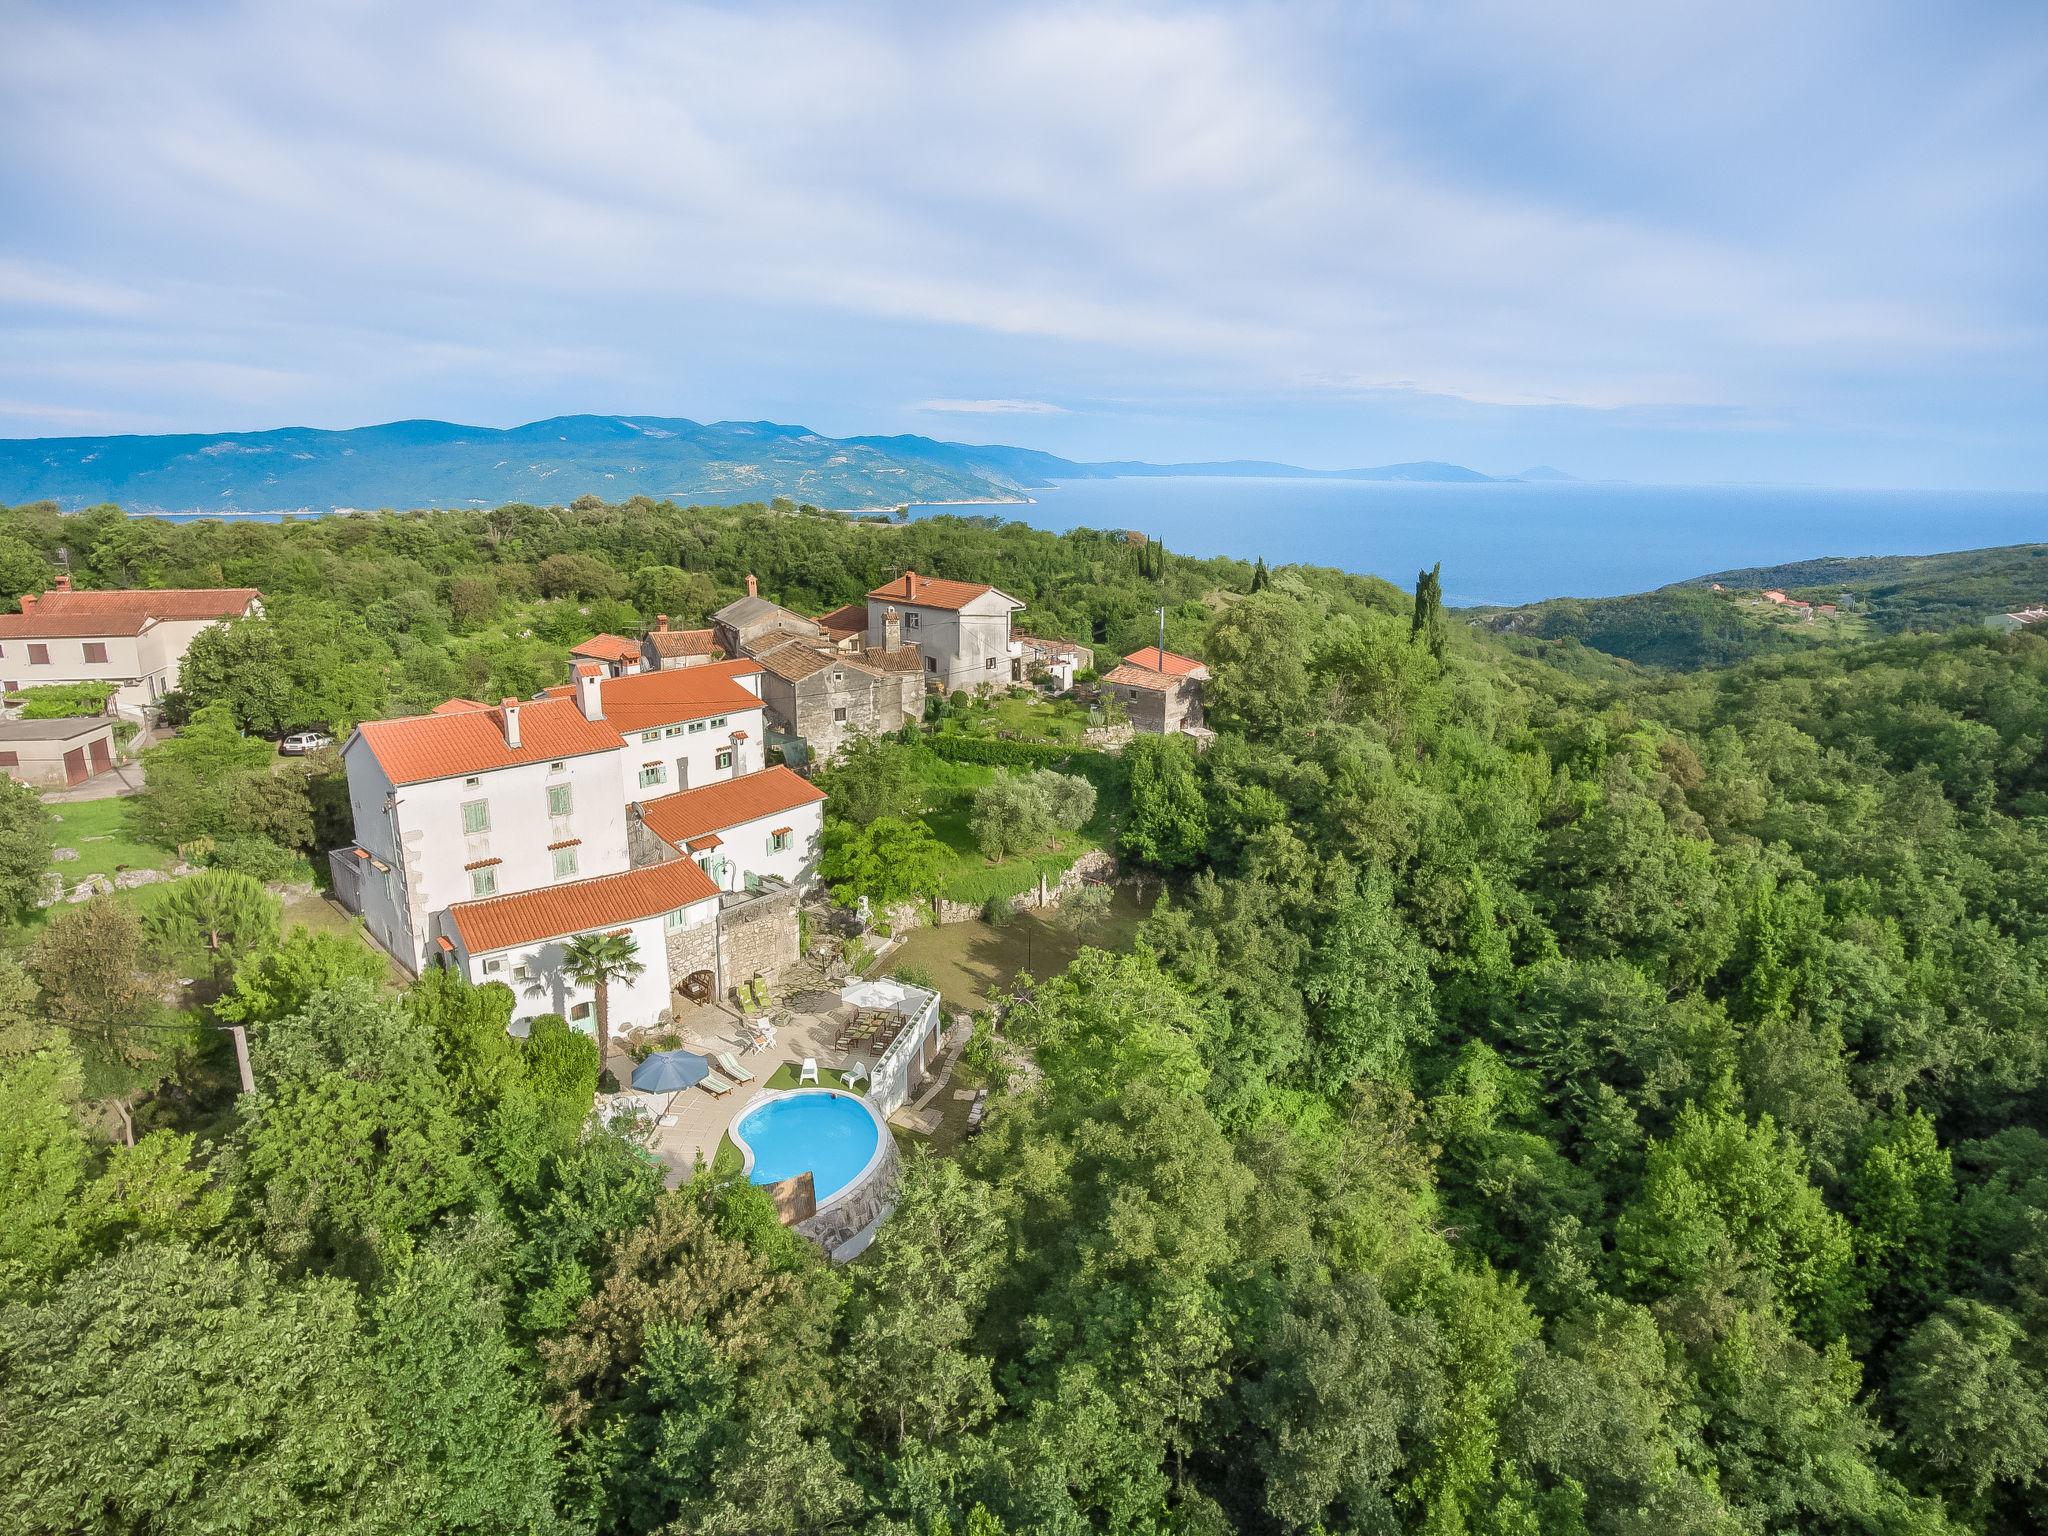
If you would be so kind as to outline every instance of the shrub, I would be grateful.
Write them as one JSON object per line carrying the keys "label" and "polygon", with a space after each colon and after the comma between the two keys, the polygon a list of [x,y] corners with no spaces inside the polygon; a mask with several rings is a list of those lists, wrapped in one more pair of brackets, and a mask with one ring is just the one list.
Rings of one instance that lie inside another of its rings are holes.
{"label": "shrub", "polygon": [[992,927],[1001,927],[1013,920],[1016,914],[1010,899],[991,894],[982,904],[981,919]]}

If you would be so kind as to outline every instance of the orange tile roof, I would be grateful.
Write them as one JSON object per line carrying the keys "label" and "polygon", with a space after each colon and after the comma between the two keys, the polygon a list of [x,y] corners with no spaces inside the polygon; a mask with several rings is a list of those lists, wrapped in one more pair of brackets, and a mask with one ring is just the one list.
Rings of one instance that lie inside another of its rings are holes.
{"label": "orange tile roof", "polygon": [[[603,680],[600,685],[600,699],[605,721],[620,733],[631,733],[675,723],[763,707],[761,699],[738,683],[726,666],[708,664],[684,669],[662,670]],[[572,684],[545,689],[547,699],[568,699],[572,693]],[[748,663],[746,671],[759,673],[759,664]]]}
{"label": "orange tile roof", "polygon": [[569,655],[603,661],[627,662],[641,660],[641,649],[637,642],[610,633],[601,633],[572,648]]}
{"label": "orange tile roof", "polygon": [[940,609],[956,610],[997,589],[985,584],[922,577],[913,572],[907,572],[867,594],[869,598]]}
{"label": "orange tile roof", "polygon": [[715,642],[714,631],[708,628],[679,630],[657,628],[648,632],[646,637],[657,656],[666,657],[708,655],[718,654],[719,648]]}
{"label": "orange tile roof", "polygon": [[1156,646],[1142,649],[1126,656],[1124,660],[1134,666],[1176,677],[1207,675],[1206,665],[1197,659],[1162,650]]}
{"label": "orange tile roof", "polygon": [[1101,680],[1104,684],[1118,685],[1162,692],[1174,686],[1177,680],[1163,673],[1124,662],[1103,674]]}
{"label": "orange tile roof", "polygon": [[53,589],[33,598],[20,614],[0,616],[0,636],[24,637],[137,634],[150,621],[220,619],[240,615],[261,595],[257,588],[226,589]]}
{"label": "orange tile roof", "polygon": [[815,622],[827,630],[837,635],[850,635],[865,634],[868,626],[868,613],[864,603],[850,603],[818,616]]}
{"label": "orange tile roof", "polygon": [[642,823],[664,840],[679,847],[694,839],[769,815],[824,801],[825,794],[786,766],[776,765],[736,778],[673,794],[643,806]]}
{"label": "orange tile roof", "polygon": [[607,929],[682,908],[718,896],[717,887],[696,864],[684,858],[660,864],[526,892],[452,905],[447,912],[466,950],[472,955],[529,944],[541,940]]}
{"label": "orange tile roof", "polygon": [[587,721],[568,699],[542,699],[518,705],[521,746],[515,750],[506,744],[503,708],[460,709],[454,712],[362,723],[356,731],[394,784],[409,784],[618,749],[619,733],[604,721]]}

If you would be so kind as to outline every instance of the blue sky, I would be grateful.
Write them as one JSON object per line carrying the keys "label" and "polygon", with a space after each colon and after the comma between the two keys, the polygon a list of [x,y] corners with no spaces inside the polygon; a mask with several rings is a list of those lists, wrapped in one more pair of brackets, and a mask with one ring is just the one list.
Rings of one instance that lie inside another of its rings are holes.
{"label": "blue sky", "polygon": [[499,426],[574,410],[796,421],[833,434],[900,431],[1038,446],[1078,457],[1274,457],[1326,468],[1436,457],[1502,473],[1545,461],[1589,477],[2036,489],[2048,485],[2048,5],[1424,2],[1227,7],[351,3],[123,5],[0,2],[0,84],[11,104],[0,153],[0,436],[347,425],[423,415]]}

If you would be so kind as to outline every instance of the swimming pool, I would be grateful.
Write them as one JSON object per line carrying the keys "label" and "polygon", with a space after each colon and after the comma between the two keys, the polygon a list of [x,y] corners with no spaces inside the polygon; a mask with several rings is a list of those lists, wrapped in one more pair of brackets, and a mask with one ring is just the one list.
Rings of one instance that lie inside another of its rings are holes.
{"label": "swimming pool", "polygon": [[859,1097],[831,1090],[816,1089],[774,1093],[741,1114],[730,1132],[748,1160],[747,1177],[756,1185],[775,1183],[808,1170],[812,1173],[816,1200],[821,1206],[865,1175],[880,1150],[881,1128],[874,1114]]}

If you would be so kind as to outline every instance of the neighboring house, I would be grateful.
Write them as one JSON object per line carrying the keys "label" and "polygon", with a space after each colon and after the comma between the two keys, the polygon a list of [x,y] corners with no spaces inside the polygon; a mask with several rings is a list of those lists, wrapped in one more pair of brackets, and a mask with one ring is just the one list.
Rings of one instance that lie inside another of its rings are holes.
{"label": "neighboring house", "polygon": [[851,605],[813,621],[759,597],[756,579],[748,577],[749,595],[731,602],[714,614],[714,632],[721,647],[756,662],[768,724],[791,759],[829,760],[852,736],[897,730],[905,721],[920,718],[926,675],[918,648],[904,644],[899,625],[870,646],[865,631],[864,607],[861,630],[851,628]]}
{"label": "neighboring house", "polygon": [[1024,678],[1029,681],[1045,680],[1056,692],[1066,693],[1072,688],[1075,674],[1093,666],[1093,650],[1074,642],[1013,633],[1013,641],[1020,650]]}
{"label": "neighboring house", "polygon": [[2038,626],[2048,627],[2048,608],[2033,606],[2016,611],[1991,616],[1985,622],[1990,626],[2009,633]]}
{"label": "neighboring house", "polygon": [[921,656],[915,647],[899,647],[892,651],[847,651],[790,639],[760,653],[762,694],[772,726],[810,758],[829,760],[854,736],[893,732],[921,717],[925,687]]}
{"label": "neighboring house", "polygon": [[636,674],[643,670],[645,663],[641,643],[616,635],[599,634],[572,648],[569,654],[572,661],[589,661],[604,667],[608,676],[617,677]]}
{"label": "neighboring house", "polygon": [[545,690],[543,698],[562,699],[590,694],[588,717],[603,721],[615,731],[626,750],[620,759],[621,801],[649,800],[755,771],[764,762],[765,732],[758,666],[743,662],[709,664],[677,671],[652,672],[610,679],[591,673],[594,663],[577,663],[572,684]]}
{"label": "neighboring house", "polygon": [[461,904],[449,910],[445,938],[449,962],[474,983],[502,982],[515,992],[515,1033],[524,1034],[535,1016],[557,1014],[585,1031],[594,1029],[594,996],[567,977],[563,965],[568,942],[582,933],[623,931],[630,935],[643,968],[638,977],[611,983],[608,1002],[612,1029],[625,1030],[657,1021],[672,1006],[673,976],[667,957],[671,941],[687,933],[715,931],[720,909],[719,892],[699,867],[687,861],[677,861],[552,887]]}
{"label": "neighboring house", "polygon": [[825,640],[825,632],[819,624],[759,596],[757,579],[751,573],[746,577],[747,595],[723,606],[713,616],[713,633],[717,644],[728,656],[755,655],[787,639],[799,639],[815,643]]}
{"label": "neighboring house", "polygon": [[456,904],[629,869],[625,802],[620,791],[623,740],[604,720],[588,718],[572,699],[507,700],[497,707],[447,706],[428,716],[361,723],[343,747],[360,871],[353,903],[372,935],[416,975],[432,958],[448,909]]}
{"label": "neighboring house", "polygon": [[[607,678],[600,662],[580,661],[569,684],[525,703],[509,699],[495,707],[455,699],[426,715],[359,725],[343,748],[356,842],[329,855],[338,896],[412,974],[434,964],[458,969],[472,982],[502,981],[516,992],[515,1030],[544,1013],[561,1013],[579,1028],[593,1028],[593,998],[563,975],[567,943],[580,934],[623,931],[634,937],[642,975],[612,988],[611,1023],[622,1033],[668,1020],[679,993],[701,1001],[750,976],[773,977],[798,958],[796,876],[807,876],[802,847],[816,848],[817,803],[775,816],[725,895],[701,865],[639,831],[647,807],[691,800],[674,781],[703,773],[720,790],[736,775],[758,779],[762,703],[751,686],[760,669],[745,662]],[[656,783],[641,784],[650,767],[664,770]],[[791,843],[770,847],[785,826]]]}
{"label": "neighboring house", "polygon": [[105,716],[72,718],[0,720],[0,766],[14,781],[37,787],[59,787],[80,784],[90,777],[110,770],[115,764],[115,745],[112,734],[113,720]]}
{"label": "neighboring house", "polygon": [[686,630],[671,629],[668,615],[657,615],[655,626],[642,637],[641,648],[647,670],[669,670],[689,668],[722,659],[725,654],[717,644],[714,632],[711,628]]}
{"label": "neighboring house", "polygon": [[1158,734],[1206,734],[1202,718],[1202,687],[1211,674],[1201,661],[1150,646],[1126,656],[1120,664],[1102,676],[1102,688],[1123,705],[1136,731]]}
{"label": "neighboring house", "polygon": [[53,590],[20,596],[21,613],[0,616],[0,679],[7,691],[52,684],[98,682],[115,684],[109,708],[137,719],[178,684],[180,665],[195,635],[209,626],[262,611],[260,593],[254,588],[77,590],[66,576],[60,576]]}
{"label": "neighboring house", "polygon": [[1011,616],[1025,604],[985,584],[920,577],[913,570],[868,593],[868,649],[894,649],[899,644],[917,646],[922,654],[928,682],[948,692],[1007,686],[1024,678],[1022,653],[1011,634]]}
{"label": "neighboring house", "polygon": [[859,651],[865,647],[868,628],[867,608],[864,603],[850,603],[818,616],[814,621],[824,633],[827,640],[837,649],[844,651]]}
{"label": "neighboring house", "polygon": [[801,888],[813,879],[821,850],[824,792],[788,768],[778,765],[728,782],[672,796],[635,808],[634,851],[640,863],[680,855],[696,863],[720,890],[739,891],[773,878]]}

